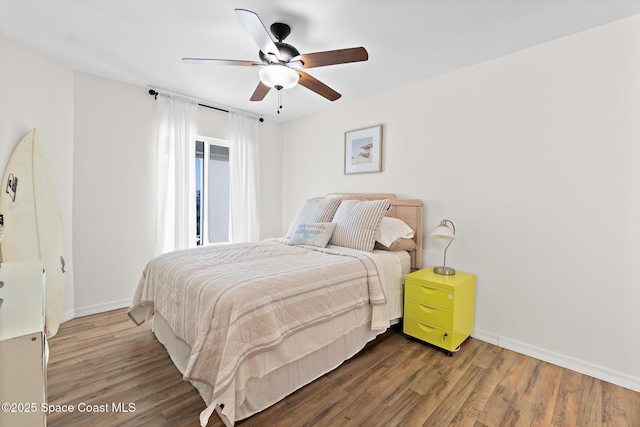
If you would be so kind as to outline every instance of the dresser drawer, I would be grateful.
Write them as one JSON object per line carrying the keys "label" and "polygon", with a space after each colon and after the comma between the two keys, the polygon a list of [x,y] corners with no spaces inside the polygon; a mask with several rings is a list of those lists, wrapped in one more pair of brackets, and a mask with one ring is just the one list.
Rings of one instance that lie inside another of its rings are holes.
{"label": "dresser drawer", "polygon": [[426,324],[405,316],[403,324],[403,332],[406,334],[444,349],[451,351],[455,350],[468,336],[468,335],[463,334],[446,330],[442,328]]}
{"label": "dresser drawer", "polygon": [[422,323],[414,319],[406,318],[405,316],[403,328],[405,333],[421,340],[435,345],[442,348],[452,350],[450,342],[451,342],[450,332],[440,328]]}
{"label": "dresser drawer", "polygon": [[433,286],[432,286],[411,281],[406,281],[405,288],[405,297],[411,299],[421,302],[425,302],[429,304],[447,309],[452,310],[454,306],[454,292]]}
{"label": "dresser drawer", "polygon": [[420,320],[427,323],[445,328],[450,330],[453,329],[453,312],[437,307],[423,304],[410,299],[405,299],[405,303],[404,310],[405,316]]}

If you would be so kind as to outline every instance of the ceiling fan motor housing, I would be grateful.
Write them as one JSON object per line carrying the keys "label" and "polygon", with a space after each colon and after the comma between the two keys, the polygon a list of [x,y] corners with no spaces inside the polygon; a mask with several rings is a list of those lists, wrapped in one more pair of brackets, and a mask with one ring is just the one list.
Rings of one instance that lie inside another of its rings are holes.
{"label": "ceiling fan motor housing", "polygon": [[[275,44],[279,51],[280,63],[285,64],[289,62],[293,58],[300,55],[298,50],[289,44],[281,42],[290,34],[291,30],[289,25],[284,23],[276,22],[271,25],[270,28],[271,32],[277,40],[274,44]],[[273,62],[270,58],[261,51],[259,51],[260,60],[266,65],[272,64]]]}
{"label": "ceiling fan motor housing", "polygon": [[[280,58],[280,62],[287,63],[293,58],[300,55],[296,48],[286,43],[280,42],[274,42],[279,51]],[[261,51],[259,51],[259,56],[261,61],[266,65],[268,65],[272,63],[267,55],[266,55]]]}

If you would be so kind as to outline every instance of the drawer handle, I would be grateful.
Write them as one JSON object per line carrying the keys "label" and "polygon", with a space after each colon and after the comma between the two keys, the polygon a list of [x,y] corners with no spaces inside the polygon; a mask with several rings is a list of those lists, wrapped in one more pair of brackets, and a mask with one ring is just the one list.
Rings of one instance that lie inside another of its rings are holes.
{"label": "drawer handle", "polygon": [[421,286],[421,290],[425,293],[428,294],[432,294],[438,291],[437,290],[437,289],[425,287],[426,286]]}
{"label": "drawer handle", "polygon": [[430,333],[434,331],[435,329],[420,323],[419,324],[420,328],[424,330],[426,332]]}
{"label": "drawer handle", "polygon": [[426,313],[431,314],[437,311],[436,309],[429,307],[421,305],[419,305],[420,309]]}

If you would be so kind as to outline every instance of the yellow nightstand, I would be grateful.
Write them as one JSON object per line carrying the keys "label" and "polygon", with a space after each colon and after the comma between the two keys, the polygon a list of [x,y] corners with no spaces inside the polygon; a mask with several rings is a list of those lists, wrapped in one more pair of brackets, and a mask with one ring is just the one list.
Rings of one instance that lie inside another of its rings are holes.
{"label": "yellow nightstand", "polygon": [[405,282],[403,333],[446,350],[448,355],[452,356],[461,343],[473,333],[474,329],[475,307],[475,295],[476,275],[457,271],[455,275],[447,276],[436,274],[431,267],[405,275]]}

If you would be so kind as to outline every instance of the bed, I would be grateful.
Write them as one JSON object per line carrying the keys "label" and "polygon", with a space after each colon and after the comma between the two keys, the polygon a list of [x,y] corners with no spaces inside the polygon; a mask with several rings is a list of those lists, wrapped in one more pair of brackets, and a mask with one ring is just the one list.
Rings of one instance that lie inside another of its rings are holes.
{"label": "bed", "polygon": [[215,410],[227,427],[263,410],[340,365],[358,352],[402,317],[403,278],[406,273],[421,268],[423,202],[415,199],[398,199],[392,194],[334,194],[326,197],[307,200],[294,220],[285,237],[260,242],[209,246],[168,253],[155,258],[146,266],[129,310],[129,316],[138,325],[153,318],[153,331],[185,379],[193,384],[207,405],[199,419],[204,427]]}

